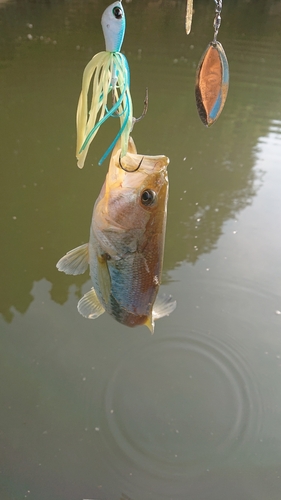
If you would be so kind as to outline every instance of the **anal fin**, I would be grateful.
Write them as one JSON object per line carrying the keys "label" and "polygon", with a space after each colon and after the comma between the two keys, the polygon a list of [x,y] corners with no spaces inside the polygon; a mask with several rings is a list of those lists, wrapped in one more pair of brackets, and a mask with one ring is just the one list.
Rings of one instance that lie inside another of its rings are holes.
{"label": "anal fin", "polygon": [[59,260],[56,265],[59,271],[61,271],[67,274],[75,275],[82,274],[86,271],[89,263],[89,253],[88,249],[89,245],[86,243],[70,251]]}
{"label": "anal fin", "polygon": [[79,301],[77,307],[78,310],[81,315],[87,318],[91,319],[95,319],[105,312],[105,310],[101,304],[98,298],[94,289],[95,288],[91,288],[91,290],[84,295]]}

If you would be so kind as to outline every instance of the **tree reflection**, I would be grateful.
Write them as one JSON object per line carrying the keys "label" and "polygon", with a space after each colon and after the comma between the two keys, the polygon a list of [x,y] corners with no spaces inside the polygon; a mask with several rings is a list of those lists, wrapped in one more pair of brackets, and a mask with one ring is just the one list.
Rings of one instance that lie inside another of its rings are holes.
{"label": "tree reflection", "polygon": [[123,493],[122,494],[120,498],[120,500],[134,500],[132,498]]}
{"label": "tree reflection", "polygon": [[[198,118],[194,100],[195,67],[212,35],[214,5],[206,0],[197,3],[191,35],[187,37],[184,31],[185,2],[162,1],[162,9],[155,9],[156,2],[145,0],[126,5],[128,27],[124,45],[132,71],[132,95],[136,108],[142,108],[144,87],[148,84],[150,99],[148,115],[136,131],[136,141],[140,150],[148,154],[167,154],[171,161],[169,168],[170,190],[168,222],[164,269],[171,270],[184,260],[195,263],[199,256],[215,248],[226,221],[235,216],[253,200],[259,185],[261,173],[255,170],[255,157],[259,138],[266,135],[280,105],[280,80],[276,61],[280,60],[280,31],[275,30],[278,20],[278,2],[260,0],[249,2],[238,1],[225,4],[220,35],[230,63],[230,88],[224,112],[211,130],[204,129]],[[97,160],[105,145],[101,141],[82,173],[75,167],[75,127],[74,118],[83,67],[95,50],[102,50],[100,21],[99,16],[107,2],[64,2],[50,1],[49,9],[42,9],[43,2],[26,1],[6,5],[0,12],[1,25],[10,26],[0,34],[1,59],[10,61],[3,71],[0,83],[2,154],[2,167],[5,171],[2,184],[2,281],[1,312],[8,322],[12,319],[11,307],[24,314],[33,298],[30,293],[34,282],[45,278],[53,284],[51,298],[62,305],[67,299],[70,285],[76,284],[78,297],[87,276],[74,277],[58,274],[55,263],[66,251],[87,241],[93,205],[103,182],[107,167],[98,169]],[[50,36],[57,44],[42,45],[40,39],[26,40],[26,23],[33,22],[32,34]],[[261,63],[264,54],[255,52],[251,41],[252,37],[260,42],[259,49],[265,51],[265,62]]]}

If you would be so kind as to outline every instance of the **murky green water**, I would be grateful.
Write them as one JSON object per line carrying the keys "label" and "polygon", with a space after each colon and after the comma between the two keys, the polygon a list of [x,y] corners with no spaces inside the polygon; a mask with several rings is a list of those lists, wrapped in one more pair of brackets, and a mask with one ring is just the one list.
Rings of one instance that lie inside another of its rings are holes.
{"label": "murky green water", "polygon": [[86,499],[109,500],[280,500],[281,484],[281,298],[280,241],[281,185],[281,1],[225,1],[219,38],[225,49],[230,65],[230,88],[224,111],[215,126],[206,130],[197,116],[194,95],[195,67],[213,34],[214,1],[197,1],[191,36],[187,37],[184,30],[185,1],[126,1],[127,31],[123,48],[130,63],[135,116],[141,113],[146,85],[149,89],[149,113],[135,128],[134,137],[140,153],[169,155],[170,193],[164,269],[163,290],[177,299],[178,307],[172,315],[158,322],[153,336],[143,327],[129,330],[105,315],[94,321],[84,320],[75,309],[78,300],[90,287],[88,276],[72,277],[58,272],[54,265],[66,251],[87,241],[93,205],[105,176],[108,164],[98,167],[96,163],[108,145],[115,124],[103,128],[92,146],[86,166],[81,172],[75,162],[75,115],[83,68],[94,53],[104,49],[99,19],[108,1],[26,1],[0,3],[1,215],[1,293],[0,500],[81,500]]}

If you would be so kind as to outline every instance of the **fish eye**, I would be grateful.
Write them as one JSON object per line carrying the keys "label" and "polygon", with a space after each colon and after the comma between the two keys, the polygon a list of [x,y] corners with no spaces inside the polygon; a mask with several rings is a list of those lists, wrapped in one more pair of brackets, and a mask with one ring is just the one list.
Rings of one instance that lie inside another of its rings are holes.
{"label": "fish eye", "polygon": [[153,191],[149,189],[146,190],[141,193],[141,203],[145,206],[151,206],[155,204],[156,198],[156,193]]}
{"label": "fish eye", "polygon": [[116,19],[121,19],[123,17],[123,13],[121,8],[117,6],[115,6],[112,11],[114,16],[115,16]]}

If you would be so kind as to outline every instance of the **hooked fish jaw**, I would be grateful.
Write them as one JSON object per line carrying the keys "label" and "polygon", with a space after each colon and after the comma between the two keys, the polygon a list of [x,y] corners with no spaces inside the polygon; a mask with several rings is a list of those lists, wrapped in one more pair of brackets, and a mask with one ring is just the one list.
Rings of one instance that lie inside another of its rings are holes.
{"label": "hooked fish jaw", "polygon": [[113,159],[115,166],[124,170],[128,173],[142,172],[143,173],[150,174],[153,172],[159,172],[162,170],[166,169],[170,161],[168,157],[164,155],[150,156],[142,155],[135,153],[131,153],[129,152],[121,158],[121,150],[118,150],[116,154]]}

